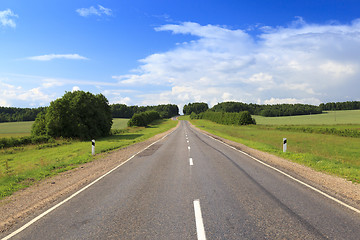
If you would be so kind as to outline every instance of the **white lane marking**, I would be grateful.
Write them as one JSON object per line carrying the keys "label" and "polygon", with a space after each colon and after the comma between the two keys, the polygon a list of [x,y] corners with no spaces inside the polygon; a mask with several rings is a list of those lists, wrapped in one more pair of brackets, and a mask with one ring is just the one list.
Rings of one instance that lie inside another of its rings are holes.
{"label": "white lane marking", "polygon": [[193,166],[193,159],[191,158],[189,158],[189,162],[190,166]]}
{"label": "white lane marking", "polygon": [[187,143],[189,143],[189,140],[187,140]]}
{"label": "white lane marking", "polygon": [[190,150],[190,146],[188,146],[188,150]]}
{"label": "white lane marking", "polygon": [[326,193],[292,176],[268,164],[234,147],[211,136],[204,134],[204,135],[225,145],[247,156],[269,168],[274,170],[295,181],[303,185],[320,194],[330,199],[347,208],[355,212],[360,214],[360,210],[347,204],[344,202],[338,199],[333,197]]}
{"label": "white lane marking", "polygon": [[196,222],[197,238],[199,240],[206,240],[206,238],[204,226],[203,221],[200,204],[200,200],[198,199],[197,199],[193,201],[194,206],[195,218]]}
{"label": "white lane marking", "polygon": [[150,147],[164,139],[175,131],[176,129],[166,135],[135,154],[117,166],[98,178],[92,182],[76,192],[61,202],[52,207],[38,216],[33,219],[17,230],[13,232],[7,236],[1,239],[2,240],[7,240],[11,238],[17,234],[21,232],[37,221],[51,212],[62,205],[70,200],[85,190],[111,173],[132,159],[137,155]]}

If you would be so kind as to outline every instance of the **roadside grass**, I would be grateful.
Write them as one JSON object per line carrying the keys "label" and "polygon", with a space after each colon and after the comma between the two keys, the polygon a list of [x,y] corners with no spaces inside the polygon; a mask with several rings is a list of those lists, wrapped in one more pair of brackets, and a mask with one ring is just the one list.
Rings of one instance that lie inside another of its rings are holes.
{"label": "roadside grass", "polygon": [[96,140],[96,156],[91,156],[91,142],[86,142],[75,140],[60,139],[52,143],[37,145],[29,145],[22,147],[3,149],[0,150],[0,199],[10,195],[17,190],[25,188],[40,180],[77,167],[81,164],[101,158],[102,153],[125,147],[135,143],[143,141],[168,130],[176,126],[179,121],[165,120],[159,120],[147,127],[126,128],[122,134],[118,134]]}
{"label": "roadside grass", "polygon": [[[318,171],[324,172],[339,176],[354,182],[360,183],[360,138],[354,138],[331,135],[316,133],[311,133],[282,130],[277,129],[278,126],[263,125],[245,126],[229,126],[217,124],[206,120],[189,120],[196,126],[204,130],[221,137],[237,142],[241,143],[252,148],[273,154],[310,167]],[[282,139],[287,137],[287,153],[282,153]],[[181,117],[180,120],[188,120],[188,117]]]}
{"label": "roadside grass", "polygon": [[113,118],[113,122],[112,129],[123,129],[127,127],[127,122],[128,124],[129,119],[117,118]]}

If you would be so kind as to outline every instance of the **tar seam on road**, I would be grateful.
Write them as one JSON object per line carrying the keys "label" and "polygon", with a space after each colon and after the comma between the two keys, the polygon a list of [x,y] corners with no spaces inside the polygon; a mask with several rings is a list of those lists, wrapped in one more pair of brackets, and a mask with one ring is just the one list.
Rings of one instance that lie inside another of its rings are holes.
{"label": "tar seam on road", "polygon": [[123,165],[128,162],[135,157],[135,156],[144,151],[153,145],[159,142],[164,139],[171,134],[176,131],[176,129],[171,132],[165,135],[165,136],[151,144],[145,148],[135,154],[117,166],[98,178],[92,182],[76,192],[64,200],[49,209],[33,219],[24,225],[20,228],[3,238],[0,240],[7,240],[13,237],[17,234],[21,232],[30,226],[34,223],[54,210],[70,200],[82,192],[102,179]]}
{"label": "tar seam on road", "polygon": [[196,222],[197,238],[199,240],[206,240],[206,238],[204,226],[203,221],[200,204],[200,200],[198,199],[197,199],[193,201],[194,206],[195,218]]}
{"label": "tar seam on road", "polygon": [[278,169],[254,157],[245,152],[242,151],[222,141],[206,134],[203,134],[206,136],[223,144],[247,156],[269,168],[274,170],[291,179],[305,186],[329,199],[330,199],[347,208],[355,212],[360,214],[360,210],[347,204],[344,202],[338,199],[333,197],[326,193],[302,181]]}

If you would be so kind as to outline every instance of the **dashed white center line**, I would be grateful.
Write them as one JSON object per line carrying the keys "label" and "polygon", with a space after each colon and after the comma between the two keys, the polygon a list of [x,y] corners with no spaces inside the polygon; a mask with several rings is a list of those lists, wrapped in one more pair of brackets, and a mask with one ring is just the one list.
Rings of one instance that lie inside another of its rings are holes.
{"label": "dashed white center line", "polygon": [[190,150],[190,146],[188,146],[188,150]]}
{"label": "dashed white center line", "polygon": [[199,199],[195,199],[193,203],[194,203],[195,219],[196,220],[197,238],[199,240],[206,240],[206,238],[204,226],[203,221],[200,204],[200,200]]}
{"label": "dashed white center line", "polygon": [[193,166],[193,159],[191,158],[189,158],[189,162],[190,166]]}

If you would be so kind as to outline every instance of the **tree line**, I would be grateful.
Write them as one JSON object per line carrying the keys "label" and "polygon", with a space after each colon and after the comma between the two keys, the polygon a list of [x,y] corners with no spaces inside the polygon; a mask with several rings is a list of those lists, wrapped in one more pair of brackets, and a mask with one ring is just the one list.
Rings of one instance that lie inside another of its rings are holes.
{"label": "tree line", "polygon": [[161,118],[170,118],[179,115],[179,109],[177,105],[173,104],[167,104],[152,106],[128,106],[124,104],[113,104],[111,105],[110,105],[113,118],[132,118],[134,114],[146,112],[150,111],[154,111],[158,112]]}
{"label": "tree line", "polygon": [[209,108],[207,103],[199,102],[201,103],[191,103],[184,105],[183,110],[184,115],[190,115],[192,113],[199,114],[199,113],[207,111]]}
{"label": "tree line", "polygon": [[239,102],[225,102],[219,103],[215,105],[209,109],[207,103],[189,103],[184,106],[183,111],[185,115],[189,115],[193,112],[197,114],[207,111],[218,112],[237,112],[248,111],[252,115],[258,115],[266,117],[289,116],[319,114],[326,110],[353,110],[360,109],[360,101],[349,101],[345,102],[338,102],[322,103],[318,106],[306,104],[284,104],[268,105],[250,104]]}
{"label": "tree line", "polygon": [[336,102],[322,103],[319,105],[322,110],[329,110],[327,111],[336,110],[353,110],[360,109],[360,101],[348,101],[346,102]]}
{"label": "tree line", "polygon": [[256,120],[252,118],[250,113],[248,111],[236,112],[220,112],[206,111],[201,113],[197,114],[193,112],[191,113],[190,118],[193,119],[204,119],[209,120],[215,122],[219,124],[228,125],[243,125],[256,124]]}
{"label": "tree line", "polygon": [[40,112],[44,112],[46,108],[45,107],[33,108],[25,108],[5,107],[0,107],[0,122],[9,122],[28,121],[34,121],[36,117]]}
{"label": "tree line", "polygon": [[[179,109],[177,105],[171,104],[152,106],[128,106],[124,104],[113,104],[109,106],[113,118],[132,118],[133,114],[149,111],[155,111],[159,113],[161,118],[168,118],[179,115]],[[0,107],[0,122],[8,122],[31,121],[35,121],[37,115],[42,112],[45,113],[48,107],[30,108],[26,108],[4,107]]]}
{"label": "tree line", "polygon": [[318,114],[322,113],[321,107],[317,106],[305,104],[283,104],[269,105],[249,104],[238,102],[224,102],[216,105],[209,110],[216,112],[233,112],[248,111],[252,115],[258,115],[266,117],[291,116],[300,115]]}

